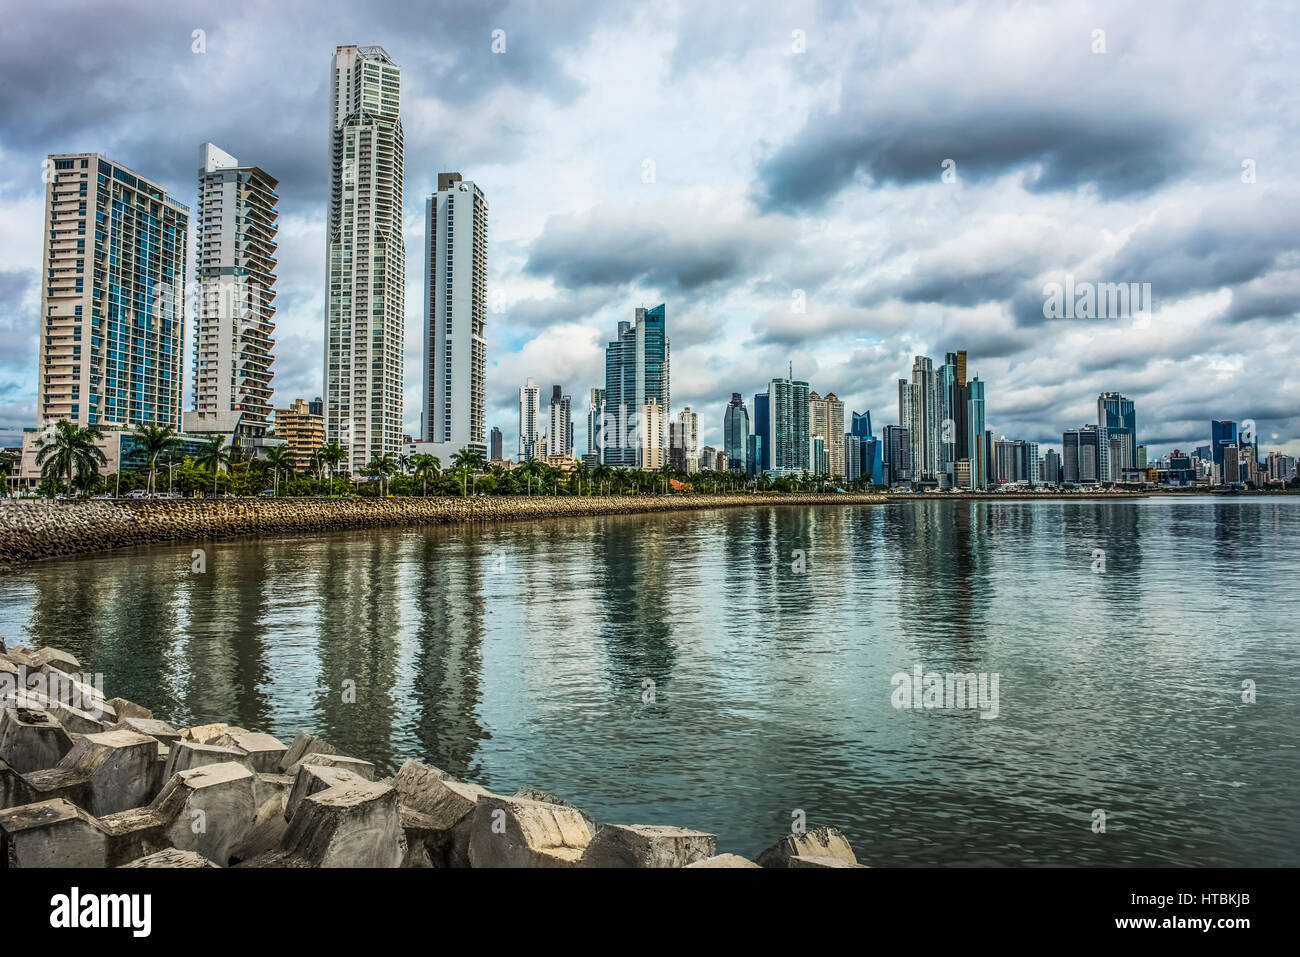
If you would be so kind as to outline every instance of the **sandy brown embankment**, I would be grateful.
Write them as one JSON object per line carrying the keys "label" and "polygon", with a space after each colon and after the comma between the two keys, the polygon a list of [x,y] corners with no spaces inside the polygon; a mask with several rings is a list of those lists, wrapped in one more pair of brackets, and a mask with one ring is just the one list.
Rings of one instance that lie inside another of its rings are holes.
{"label": "sandy brown embankment", "polygon": [[172,541],[190,542],[271,533],[482,522],[759,506],[831,504],[875,504],[887,501],[886,496],[870,494],[753,494],[691,495],[680,496],[423,498],[257,499],[162,501],[0,502],[0,563],[30,561],[43,558]]}

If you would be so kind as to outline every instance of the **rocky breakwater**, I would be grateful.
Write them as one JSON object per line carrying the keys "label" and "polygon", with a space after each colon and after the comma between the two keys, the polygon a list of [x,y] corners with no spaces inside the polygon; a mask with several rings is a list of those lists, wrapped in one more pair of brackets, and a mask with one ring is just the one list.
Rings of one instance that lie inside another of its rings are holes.
{"label": "rocky breakwater", "polygon": [[860,867],[846,837],[834,827],[814,827],[782,837],[753,861],[718,851],[715,835],[672,825],[601,824],[566,800],[530,787],[503,795],[454,779],[431,765],[408,760],[393,777],[380,779],[370,761],[342,754],[318,737],[300,732],[289,746],[269,735],[221,724],[176,729],[126,699],[105,699],[76,673],[80,666],[73,656],[53,649],[6,648],[0,639],[0,867],[176,867],[603,868]]}
{"label": "rocky breakwater", "polygon": [[866,494],[706,495],[687,494],[664,496],[554,497],[454,497],[373,499],[354,497],[331,499],[281,498],[227,500],[36,502],[0,502],[0,563],[26,561],[71,554],[171,541],[194,542],[236,536],[362,528],[624,514],[767,505],[872,504],[886,501],[884,496]]}

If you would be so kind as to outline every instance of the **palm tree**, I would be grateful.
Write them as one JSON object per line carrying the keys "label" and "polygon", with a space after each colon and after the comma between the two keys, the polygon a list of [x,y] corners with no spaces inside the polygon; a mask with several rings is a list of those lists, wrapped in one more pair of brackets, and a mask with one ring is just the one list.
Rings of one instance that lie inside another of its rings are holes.
{"label": "palm tree", "polygon": [[318,460],[328,468],[330,476],[330,494],[333,495],[333,482],[336,477],[336,469],[338,464],[345,459],[347,453],[336,443],[328,443],[317,452]]}
{"label": "palm tree", "polygon": [[425,453],[418,453],[410,457],[410,462],[413,475],[422,480],[422,495],[427,495],[427,480],[430,475],[437,477],[441,470],[441,463],[438,457]]}
{"label": "palm tree", "polygon": [[201,448],[195,458],[195,463],[202,468],[212,467],[213,476],[213,493],[216,494],[217,486],[217,475],[222,465],[230,466],[232,459],[231,450],[225,447],[225,436],[221,434],[216,434]]}
{"label": "palm tree", "polygon": [[278,495],[278,475],[281,470],[285,471],[287,477],[294,472],[294,463],[288,444],[272,447],[266,452],[264,462],[273,469],[273,488]]}
{"label": "palm tree", "polygon": [[454,454],[452,460],[452,471],[460,474],[462,485],[462,493],[466,494],[465,482],[470,473],[481,472],[487,463],[486,458],[481,451],[465,446]]}
{"label": "palm tree", "polygon": [[366,474],[379,477],[381,481],[381,498],[385,493],[385,481],[399,469],[397,461],[392,453],[384,453],[372,459],[367,465],[365,469]]}
{"label": "palm tree", "polygon": [[134,436],[138,446],[145,455],[149,465],[149,476],[147,489],[150,494],[154,493],[156,486],[156,474],[157,460],[160,454],[173,448],[179,444],[179,439],[176,435],[174,427],[170,425],[159,426],[149,423],[143,423],[136,426]]}
{"label": "palm tree", "polygon": [[613,468],[602,463],[596,467],[592,474],[592,478],[596,483],[601,485],[604,493],[608,494],[608,484],[613,476]]}
{"label": "palm tree", "polygon": [[584,482],[588,487],[588,492],[590,492],[590,482],[591,468],[585,461],[579,460],[576,464],[574,470],[574,479],[576,482],[579,495],[581,495],[582,489]]}
{"label": "palm tree", "polygon": [[73,489],[74,474],[87,473],[96,474],[100,465],[105,465],[107,461],[103,451],[94,443],[104,437],[100,428],[94,425],[79,427],[67,420],[62,420],[54,424],[52,431],[41,440],[36,461],[40,465],[43,478],[52,478],[56,492],[59,480],[65,475],[70,496]]}

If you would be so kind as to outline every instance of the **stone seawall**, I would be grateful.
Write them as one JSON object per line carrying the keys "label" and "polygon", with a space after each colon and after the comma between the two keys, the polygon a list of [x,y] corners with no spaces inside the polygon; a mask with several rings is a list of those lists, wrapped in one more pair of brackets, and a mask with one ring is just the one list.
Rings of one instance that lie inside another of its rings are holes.
{"label": "stone seawall", "polygon": [[868,494],[692,495],[679,496],[422,498],[258,499],[165,501],[0,502],[0,564],[170,541],[197,541],[257,534],[606,515],[770,505],[875,504],[889,500],[884,496]]}

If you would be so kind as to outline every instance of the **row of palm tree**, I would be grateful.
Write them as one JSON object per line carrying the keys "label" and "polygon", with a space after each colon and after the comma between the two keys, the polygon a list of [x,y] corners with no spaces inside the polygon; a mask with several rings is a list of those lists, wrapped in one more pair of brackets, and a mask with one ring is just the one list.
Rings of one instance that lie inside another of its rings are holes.
{"label": "row of palm tree", "polygon": [[[446,472],[440,459],[430,454],[396,455],[388,453],[375,457],[361,470],[363,475],[379,481],[379,494],[387,497],[396,478],[403,477],[402,494],[413,492],[411,481],[419,481],[420,495],[428,496],[431,484],[436,494],[469,495],[479,493],[517,495],[625,495],[690,491],[710,493],[751,489],[757,491],[820,491],[837,486],[824,477],[804,475],[751,479],[740,473],[711,471],[687,472],[668,463],[658,470],[625,469],[579,462],[567,471],[534,458],[509,471],[501,464],[489,464],[480,450],[463,448],[454,454]],[[55,423],[43,439],[36,457],[44,479],[55,492],[63,484],[69,490],[90,491],[107,461],[99,446],[105,435],[98,426],[80,426],[64,421]],[[134,439],[148,466],[147,491],[155,493],[159,460],[171,461],[182,440],[171,425],[143,424],[134,429]],[[202,472],[211,472],[212,493],[217,493],[219,472],[242,464],[246,471],[252,464],[252,449],[227,444],[225,435],[214,435],[188,460]],[[320,480],[329,479],[329,494],[334,495],[341,466],[348,453],[336,443],[325,444],[312,455],[307,471]],[[279,494],[282,475],[286,483],[301,470],[287,445],[268,448],[259,465],[270,473],[273,494]],[[859,479],[848,487],[868,488],[870,481]],[[195,487],[192,468],[188,487]]]}

